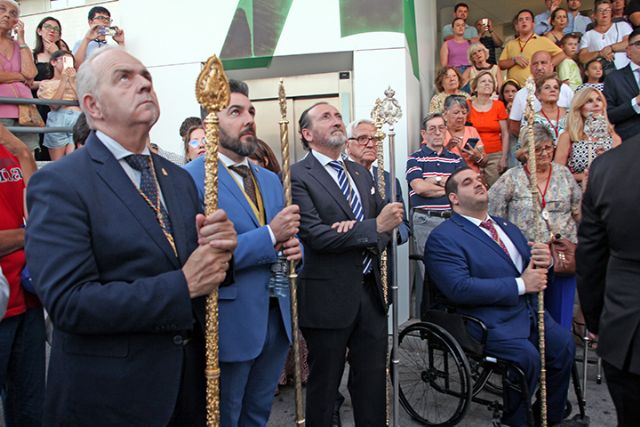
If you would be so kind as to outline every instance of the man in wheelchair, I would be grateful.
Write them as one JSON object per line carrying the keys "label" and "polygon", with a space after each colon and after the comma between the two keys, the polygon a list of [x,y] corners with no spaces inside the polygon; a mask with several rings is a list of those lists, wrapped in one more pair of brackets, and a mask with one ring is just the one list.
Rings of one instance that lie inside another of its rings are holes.
{"label": "man in wheelchair", "polygon": [[[547,286],[547,270],[551,264],[550,247],[541,243],[528,243],[519,228],[503,219],[488,216],[488,194],[479,174],[467,168],[453,172],[446,184],[446,195],[450,202],[454,213],[450,219],[437,227],[428,238],[425,250],[425,264],[431,281],[450,303],[456,307],[457,312],[475,317],[484,322],[488,330],[485,353],[514,363],[525,373],[529,389],[532,393],[537,389],[540,370],[540,357],[537,347],[537,293]],[[560,423],[563,418],[575,349],[575,345],[568,331],[564,330],[545,312],[545,333],[547,385],[547,410],[549,426]],[[527,426],[527,404],[519,393],[505,388],[505,405],[502,420],[503,425]],[[479,340],[481,332],[473,323],[468,323],[469,333]]]}

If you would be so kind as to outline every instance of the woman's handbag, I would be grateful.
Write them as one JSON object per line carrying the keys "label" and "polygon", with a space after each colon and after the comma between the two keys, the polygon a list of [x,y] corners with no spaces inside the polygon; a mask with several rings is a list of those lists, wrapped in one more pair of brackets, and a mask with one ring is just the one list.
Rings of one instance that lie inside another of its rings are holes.
{"label": "woman's handbag", "polygon": [[559,276],[573,276],[576,272],[575,256],[576,244],[565,238],[563,238],[558,234],[556,234],[550,243],[551,252],[554,263],[554,273]]}
{"label": "woman's handbag", "polygon": [[38,127],[45,127],[45,123],[42,118],[35,105],[31,104],[22,104],[18,105],[19,111],[19,116],[18,121],[21,126]]}

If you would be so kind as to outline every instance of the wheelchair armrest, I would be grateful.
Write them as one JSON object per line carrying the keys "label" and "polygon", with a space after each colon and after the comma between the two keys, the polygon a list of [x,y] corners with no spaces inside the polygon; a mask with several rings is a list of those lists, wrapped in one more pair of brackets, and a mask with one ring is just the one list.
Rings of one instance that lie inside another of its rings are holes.
{"label": "wheelchair armrest", "polygon": [[484,347],[486,343],[488,334],[488,329],[484,323],[479,319],[468,315],[462,314],[459,315],[464,319],[465,323],[467,322],[471,322],[477,325],[480,329],[482,333],[482,335],[480,341],[481,345]]}

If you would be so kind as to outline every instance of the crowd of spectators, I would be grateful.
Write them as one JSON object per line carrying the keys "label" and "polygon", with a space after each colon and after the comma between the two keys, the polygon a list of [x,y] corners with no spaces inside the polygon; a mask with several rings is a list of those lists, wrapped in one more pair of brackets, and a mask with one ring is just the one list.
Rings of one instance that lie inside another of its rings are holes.
{"label": "crowd of spectators", "polygon": [[[515,34],[513,39],[503,44],[501,39],[493,37],[492,22],[487,18],[477,19],[475,28],[466,24],[470,6],[464,3],[455,5],[453,22],[442,29],[443,42],[440,52],[441,67],[436,76],[436,92],[431,101],[430,114],[422,122],[423,148],[409,157],[407,168],[416,250],[422,252],[434,218],[447,218],[453,213],[441,198],[448,178],[454,171],[464,165],[481,174],[489,189],[489,211],[514,223],[527,234],[542,228],[552,240],[562,238],[577,244],[577,227],[580,221],[580,203],[587,184],[589,167],[597,156],[633,137],[640,131],[640,27],[640,1],[594,0],[591,10],[584,10],[582,0],[568,0],[564,8],[561,0],[544,0],[545,11],[537,15],[527,9],[520,10],[513,19]],[[583,334],[581,313],[573,314],[576,280],[573,274],[552,279],[545,302],[553,318],[566,329],[574,328],[579,335]],[[537,171],[528,171],[529,144],[535,144]],[[531,195],[530,176],[537,174],[540,200],[534,200]],[[525,113],[531,101],[532,129]],[[532,216],[536,203],[541,206],[541,217]],[[467,46],[467,62],[461,62],[463,46]],[[442,137],[442,147],[434,148],[432,141]],[[525,85],[530,77],[533,81],[533,93]]]}
{"label": "crowd of spectators", "polygon": [[[0,123],[6,126],[41,126],[71,129],[80,114],[79,107],[72,105],[59,105],[55,101],[77,101],[75,73],[86,57],[94,50],[106,46],[109,42],[124,46],[124,32],[121,27],[113,26],[109,10],[101,6],[92,7],[88,14],[88,30],[84,37],[74,43],[73,48],[62,38],[62,24],[59,19],[49,16],[42,19],[35,28],[35,45],[31,51],[25,40],[25,25],[19,18],[19,8],[17,2],[5,0],[0,3],[0,14],[8,16],[0,24],[0,96],[15,98],[37,98],[54,102],[49,105],[24,105],[6,104],[0,105]],[[66,132],[20,133],[19,137],[30,149],[38,160],[55,160],[75,150],[71,131]],[[24,120],[26,112],[34,113],[36,108],[41,122]]]}

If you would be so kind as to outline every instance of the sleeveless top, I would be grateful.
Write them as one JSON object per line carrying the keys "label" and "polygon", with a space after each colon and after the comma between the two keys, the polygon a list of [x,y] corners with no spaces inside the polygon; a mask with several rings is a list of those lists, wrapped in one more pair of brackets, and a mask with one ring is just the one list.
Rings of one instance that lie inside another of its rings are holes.
{"label": "sleeveless top", "polygon": [[[21,98],[32,98],[31,90],[22,82],[13,82],[9,83],[0,83],[0,96],[4,97]],[[21,72],[21,57],[19,45],[18,43],[14,41],[14,48],[10,58],[6,58],[4,55],[0,54],[0,70],[6,72]],[[6,105],[0,105],[0,118],[18,118],[18,106],[5,104]]]}
{"label": "sleeveless top", "polygon": [[571,144],[570,151],[567,163],[568,168],[574,173],[581,173],[590,166],[590,163],[597,157],[596,150],[597,148],[602,147],[606,151],[612,148],[613,140],[611,136],[610,136],[601,140],[597,143],[582,140],[573,142]]}
{"label": "sleeveless top", "polygon": [[465,40],[464,42],[460,43],[455,42],[454,39],[449,39],[451,40],[446,41],[448,49],[448,56],[447,65],[455,67],[464,66],[468,66],[469,64],[467,53],[468,49],[470,45],[469,41]]}

